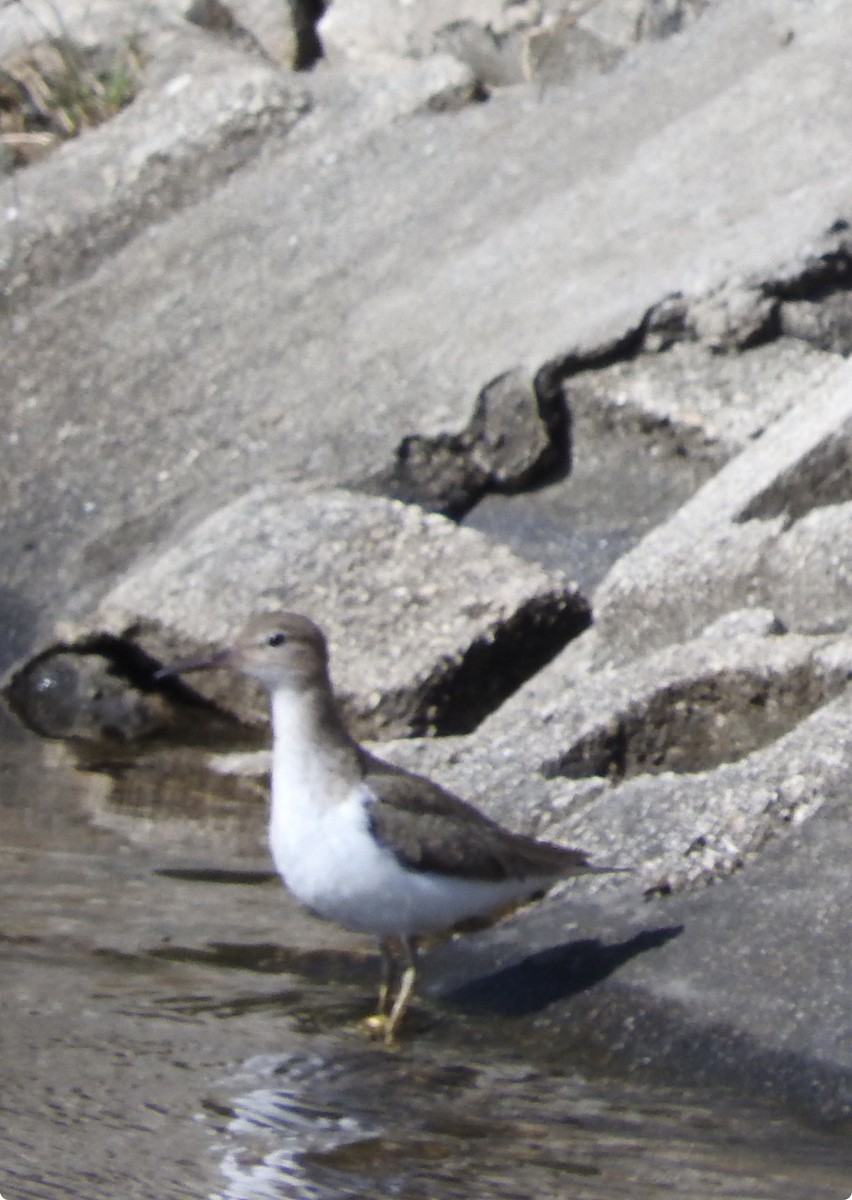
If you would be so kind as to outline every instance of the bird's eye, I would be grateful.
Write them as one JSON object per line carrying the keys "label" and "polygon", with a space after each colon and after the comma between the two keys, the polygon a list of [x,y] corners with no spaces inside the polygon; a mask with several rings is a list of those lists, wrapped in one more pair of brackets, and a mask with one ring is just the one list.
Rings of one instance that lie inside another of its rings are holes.
{"label": "bird's eye", "polygon": [[267,645],[271,647],[277,647],[283,645],[287,639],[285,634],[279,631],[272,634],[267,638]]}

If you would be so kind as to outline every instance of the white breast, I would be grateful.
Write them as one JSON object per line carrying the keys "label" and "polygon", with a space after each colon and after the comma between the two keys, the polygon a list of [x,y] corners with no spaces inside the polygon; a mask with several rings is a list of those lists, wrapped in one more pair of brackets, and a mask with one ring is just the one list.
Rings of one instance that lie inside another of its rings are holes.
{"label": "white breast", "polygon": [[377,844],[369,829],[368,808],[373,796],[362,785],[341,804],[309,812],[299,806],[275,805],[270,826],[270,845],[275,866],[289,890],[312,911],[343,926],[383,937],[393,935],[410,936],[444,931],[462,920],[487,914],[509,903],[523,899],[537,889],[534,883],[512,880],[493,883],[409,870],[401,865],[391,851]]}
{"label": "white breast", "polygon": [[300,696],[282,689],[272,695],[275,733],[269,843],[275,866],[289,890],[309,909],[344,926],[382,937],[393,935],[408,936],[445,931],[463,919],[482,916],[540,890],[543,881],[506,880],[492,883],[405,869],[390,850],[376,843],[369,826],[369,807],[376,799],[361,780],[349,782],[339,774],[339,761],[323,753],[311,724],[311,712]]}

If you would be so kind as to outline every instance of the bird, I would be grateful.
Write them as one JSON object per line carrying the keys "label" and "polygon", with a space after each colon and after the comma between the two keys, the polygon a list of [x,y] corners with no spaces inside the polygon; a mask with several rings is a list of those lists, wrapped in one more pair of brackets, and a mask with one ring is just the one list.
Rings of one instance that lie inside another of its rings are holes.
{"label": "bird", "polygon": [[376,1013],[365,1021],[370,1034],[392,1046],[414,991],[418,953],[426,943],[452,934],[482,928],[528,902],[542,898],[555,883],[570,876],[618,870],[592,865],[583,851],[512,832],[436,782],[376,757],[356,741],[345,725],[330,679],[328,642],[318,625],[302,614],[283,611],[254,617],[234,641],[211,653],[160,669],[158,677],[222,668],[236,670],[259,681],[270,694],[273,741],[268,835],[271,857],[284,886],[313,914],[377,939],[383,966]]}

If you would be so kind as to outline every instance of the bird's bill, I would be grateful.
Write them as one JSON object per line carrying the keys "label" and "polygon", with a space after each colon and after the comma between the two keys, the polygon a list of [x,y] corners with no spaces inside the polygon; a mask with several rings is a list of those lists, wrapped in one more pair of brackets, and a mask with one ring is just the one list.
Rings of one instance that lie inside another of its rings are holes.
{"label": "bird's bill", "polygon": [[232,665],[232,652],[230,648],[179,661],[162,667],[155,673],[154,678],[158,680],[196,671],[226,668]]}

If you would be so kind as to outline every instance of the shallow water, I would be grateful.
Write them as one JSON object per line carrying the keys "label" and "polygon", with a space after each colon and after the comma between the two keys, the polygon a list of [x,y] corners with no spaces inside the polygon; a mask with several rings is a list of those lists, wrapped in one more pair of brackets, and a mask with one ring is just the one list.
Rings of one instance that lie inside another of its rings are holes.
{"label": "shallow water", "polygon": [[686,1094],[603,1076],[584,1077],[547,1042],[547,1027],[441,997],[441,979],[428,972],[401,1047],[390,1051],[369,1042],[358,1024],[371,1005],[377,963],[370,944],[309,918],[290,903],[269,871],[263,847],[263,804],[225,786],[213,797],[211,781],[187,789],[187,809],[165,818],[150,777],[138,785],[129,768],[110,777],[76,772],[64,752],[17,733],[7,738],[2,759],[0,973],[3,1031],[0,1101],[0,1193],[7,1200],[119,1197],[315,1198],[382,1197],[439,1200],[493,1198],[716,1197],[843,1200],[852,1190],[852,1144],[844,1133],[809,1129],[772,1108],[720,1091]]}
{"label": "shallow water", "polygon": [[779,1116],[736,1105],[730,1097],[675,1094],[584,1080],[561,1065],[545,1073],[498,1051],[482,1062],[431,1043],[413,1046],[393,1057],[320,1041],[308,1051],[284,1056],[261,1056],[246,1063],[233,1116],[224,1126],[221,1165],[229,1183],[216,1195],[231,1200],[260,1197],[441,1197],[447,1200],[507,1200],[570,1196],[578,1200],[675,1194],[681,1197],[812,1197],[842,1193],[848,1174],[848,1149],[795,1129]]}

